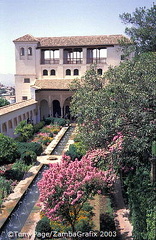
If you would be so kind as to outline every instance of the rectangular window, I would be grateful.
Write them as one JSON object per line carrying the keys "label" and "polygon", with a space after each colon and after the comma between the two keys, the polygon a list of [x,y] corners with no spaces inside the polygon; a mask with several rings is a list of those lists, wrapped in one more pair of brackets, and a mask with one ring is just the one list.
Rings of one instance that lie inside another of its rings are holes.
{"label": "rectangular window", "polygon": [[125,55],[121,55],[121,60],[125,60]]}
{"label": "rectangular window", "polygon": [[59,49],[48,49],[46,50],[41,50],[41,64],[59,64]]}
{"label": "rectangular window", "polygon": [[30,78],[24,78],[24,83],[30,83]]}
{"label": "rectangular window", "polygon": [[29,98],[26,96],[22,96],[22,100],[27,100]]}
{"label": "rectangular window", "polygon": [[64,49],[64,64],[82,64],[83,59],[83,55],[82,48],[75,48],[73,49]]}
{"label": "rectangular window", "polygon": [[107,49],[105,48],[93,48],[95,49],[91,48],[88,48],[87,51],[87,62],[88,64],[93,63],[97,63],[95,64],[102,63],[106,63],[107,53]]}

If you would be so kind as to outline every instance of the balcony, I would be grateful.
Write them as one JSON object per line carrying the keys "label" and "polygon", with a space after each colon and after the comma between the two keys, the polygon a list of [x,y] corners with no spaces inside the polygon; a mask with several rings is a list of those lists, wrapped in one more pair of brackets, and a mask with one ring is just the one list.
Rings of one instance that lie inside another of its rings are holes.
{"label": "balcony", "polygon": [[64,58],[64,64],[82,64],[83,63],[83,59],[81,58],[75,58],[67,59],[69,58]]}
{"label": "balcony", "polygon": [[106,58],[87,58],[87,64],[106,64]]}
{"label": "balcony", "polygon": [[41,60],[41,64],[52,64],[50,65],[55,64],[59,64],[59,58],[54,58],[56,59],[43,59]]}

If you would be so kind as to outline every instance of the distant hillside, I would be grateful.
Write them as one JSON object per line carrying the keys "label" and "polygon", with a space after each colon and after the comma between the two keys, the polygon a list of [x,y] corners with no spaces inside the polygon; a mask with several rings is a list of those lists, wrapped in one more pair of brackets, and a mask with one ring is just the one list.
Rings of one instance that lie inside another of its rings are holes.
{"label": "distant hillside", "polygon": [[1,83],[6,86],[15,86],[14,74],[0,74],[0,83]]}

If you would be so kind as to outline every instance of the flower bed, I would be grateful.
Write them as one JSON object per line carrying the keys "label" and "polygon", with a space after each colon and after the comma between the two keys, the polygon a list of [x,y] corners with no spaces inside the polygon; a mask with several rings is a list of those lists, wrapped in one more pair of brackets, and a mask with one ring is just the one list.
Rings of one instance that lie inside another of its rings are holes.
{"label": "flower bed", "polygon": [[[33,152],[36,156],[35,160],[39,154],[40,155],[42,151],[46,148],[60,130],[63,127],[55,125],[47,125],[38,131],[40,132],[35,133],[33,139],[30,140],[26,142],[16,142],[16,143],[18,147],[18,153],[19,155],[14,163],[0,166],[0,208],[1,208],[3,201],[13,190],[20,180],[22,180],[26,173],[32,166],[32,165],[36,160],[31,161],[32,159],[32,154]],[[39,145],[41,143],[42,147]]]}
{"label": "flower bed", "polygon": [[46,125],[48,126],[44,126],[39,132],[35,134],[33,140],[30,141],[33,142],[37,142],[41,144],[42,144],[43,148],[45,149],[53,139],[58,132],[59,132],[62,127],[61,126],[53,125]]}

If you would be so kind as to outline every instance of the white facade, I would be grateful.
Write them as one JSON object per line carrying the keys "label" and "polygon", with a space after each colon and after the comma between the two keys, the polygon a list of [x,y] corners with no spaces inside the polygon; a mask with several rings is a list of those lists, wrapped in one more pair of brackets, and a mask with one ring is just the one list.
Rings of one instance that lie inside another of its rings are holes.
{"label": "white facade", "polygon": [[121,60],[122,52],[117,41],[123,39],[122,35],[108,35],[95,36],[63,37],[37,38],[30,35],[26,35],[15,40],[14,41],[15,46],[16,64],[15,84],[16,90],[16,101],[19,102],[23,100],[33,99],[38,101],[41,119],[48,116],[55,116],[56,114],[62,117],[69,113],[70,100],[73,93],[69,91],[69,86],[66,85],[76,78],[80,79],[90,67],[91,64],[96,64],[98,73],[101,75],[107,70],[109,66],[116,66],[120,64]]}
{"label": "white facade", "polygon": [[17,137],[16,136],[14,133],[14,131],[17,126],[22,120],[27,120],[28,118],[31,122],[32,123],[36,124],[39,120],[39,116],[38,111],[37,102],[33,100],[26,100],[28,101],[19,102],[21,103],[12,104],[2,107],[0,107],[0,133],[2,133],[13,138]]}

